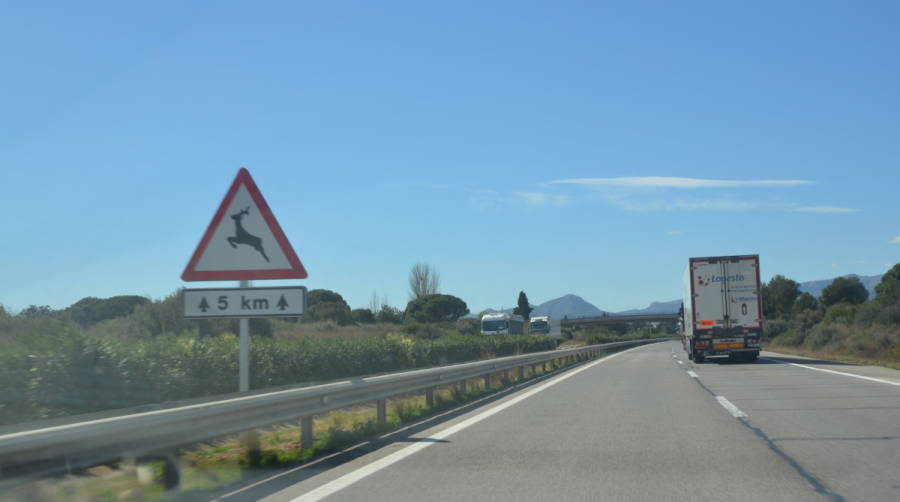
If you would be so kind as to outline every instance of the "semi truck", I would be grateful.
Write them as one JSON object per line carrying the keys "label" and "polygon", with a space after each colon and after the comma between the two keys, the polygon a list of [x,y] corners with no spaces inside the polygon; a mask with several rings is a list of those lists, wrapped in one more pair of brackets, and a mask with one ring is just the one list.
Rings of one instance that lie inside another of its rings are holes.
{"label": "semi truck", "polygon": [[492,313],[483,315],[481,322],[481,333],[486,335],[503,334],[523,334],[524,330],[524,318],[520,315],[504,313]]}
{"label": "semi truck", "polygon": [[740,255],[699,258],[690,258],[684,274],[684,296],[682,312],[682,344],[689,357],[696,363],[703,363],[707,357],[726,356],[734,361],[755,362],[760,352],[763,323],[759,261],[758,255]]}
{"label": "semi truck", "polygon": [[561,324],[560,319],[549,316],[535,316],[530,318],[529,325],[529,334],[543,334],[555,339],[559,342],[561,338]]}

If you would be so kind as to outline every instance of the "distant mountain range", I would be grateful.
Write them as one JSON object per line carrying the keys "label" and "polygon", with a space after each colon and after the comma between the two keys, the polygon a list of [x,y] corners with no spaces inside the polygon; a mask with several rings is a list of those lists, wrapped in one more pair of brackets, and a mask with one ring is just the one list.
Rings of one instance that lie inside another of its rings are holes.
{"label": "distant mountain range", "polygon": [[682,300],[680,299],[664,302],[653,302],[647,307],[643,309],[635,309],[618,312],[615,314],[624,315],[646,315],[655,314],[678,313],[681,306]]}
{"label": "distant mountain range", "polygon": [[[833,282],[834,278],[831,279],[817,280],[800,283],[800,291],[809,293],[818,298],[821,294],[822,290]],[[870,298],[874,298],[875,294],[875,288],[880,282],[884,274],[868,276],[861,276],[854,274],[850,274],[842,277],[858,277],[869,292]]]}
{"label": "distant mountain range", "polygon": [[[577,295],[572,294],[568,294],[558,298],[553,299],[538,305],[531,304],[532,309],[531,316],[540,316],[547,315],[560,318],[567,317],[586,317],[601,316],[606,312],[598,308]],[[515,309],[509,308],[501,311],[493,309],[486,309],[485,312],[501,312],[510,313]]]}
{"label": "distant mountain range", "polygon": [[[576,295],[568,294],[537,305],[533,305],[532,316],[548,315],[552,317],[561,318],[567,317],[571,318],[600,316],[605,313],[615,315],[638,315],[676,313],[680,310],[682,299],[660,302],[652,302],[649,306],[642,309],[634,309],[617,312],[605,311]],[[799,288],[801,292],[807,292],[816,297],[820,296],[822,290],[830,284],[834,279],[828,279],[811,281],[800,283]],[[871,298],[875,295],[875,286],[881,281],[882,275],[864,276],[851,274],[843,277],[858,277],[868,290]],[[493,309],[486,309],[485,312],[500,312]],[[502,310],[507,313],[511,313],[513,308]]]}

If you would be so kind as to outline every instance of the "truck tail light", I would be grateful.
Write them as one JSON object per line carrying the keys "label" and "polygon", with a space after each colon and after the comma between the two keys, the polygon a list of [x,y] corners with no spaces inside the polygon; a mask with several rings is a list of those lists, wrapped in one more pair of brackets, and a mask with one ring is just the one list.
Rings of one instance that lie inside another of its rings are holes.
{"label": "truck tail light", "polygon": [[705,349],[709,347],[708,341],[703,340],[699,340],[695,342],[695,348],[700,349]]}

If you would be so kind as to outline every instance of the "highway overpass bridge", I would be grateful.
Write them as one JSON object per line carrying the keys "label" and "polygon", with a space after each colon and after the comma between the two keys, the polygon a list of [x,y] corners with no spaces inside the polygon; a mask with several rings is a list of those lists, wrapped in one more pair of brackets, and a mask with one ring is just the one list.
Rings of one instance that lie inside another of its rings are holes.
{"label": "highway overpass bridge", "polygon": [[617,315],[574,318],[565,318],[560,322],[563,328],[581,329],[595,327],[601,327],[624,324],[647,323],[673,323],[680,320],[680,315],[676,313],[668,313],[666,314]]}

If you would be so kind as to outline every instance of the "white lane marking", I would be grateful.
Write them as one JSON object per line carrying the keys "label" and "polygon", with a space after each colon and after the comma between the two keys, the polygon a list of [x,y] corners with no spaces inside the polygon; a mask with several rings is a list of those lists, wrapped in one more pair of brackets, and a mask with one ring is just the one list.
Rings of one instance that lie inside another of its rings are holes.
{"label": "white lane marking", "polygon": [[850,373],[826,369],[805,365],[787,362],[772,358],[762,357],[761,359],[776,362],[783,364],[787,364],[798,367],[812,370],[835,374],[842,375],[865,380],[888,384],[900,387],[900,382],[897,382],[871,377]]}
{"label": "white lane marking", "polygon": [[298,497],[291,500],[291,502],[316,502],[337,492],[415,453],[435,444],[437,440],[444,439],[520,402],[581,372],[612,358],[639,348],[634,348],[613,354],[561,375],[518,396],[423,439],[419,442],[413,444],[359,468]]}
{"label": "white lane marking", "polygon": [[693,378],[699,378],[698,374],[691,370],[688,370],[687,373],[689,375]]}
{"label": "white lane marking", "polygon": [[678,365],[679,364],[683,364],[682,365],[684,364],[683,361],[679,360],[677,360]]}
{"label": "white lane marking", "polygon": [[723,396],[715,396],[715,399],[727,410],[736,418],[746,418],[747,416],[743,411],[738,408],[726,398]]}

